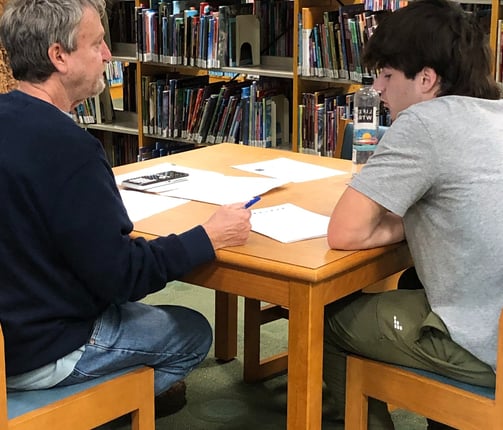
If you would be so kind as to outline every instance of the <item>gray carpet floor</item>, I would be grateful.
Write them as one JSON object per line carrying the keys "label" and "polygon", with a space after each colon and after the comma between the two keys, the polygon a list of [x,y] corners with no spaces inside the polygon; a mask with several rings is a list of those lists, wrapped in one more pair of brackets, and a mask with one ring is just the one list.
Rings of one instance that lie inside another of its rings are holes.
{"label": "gray carpet floor", "polygon": [[[280,430],[286,428],[286,403],[287,381],[286,375],[281,375],[259,383],[247,384],[242,381],[242,314],[243,302],[240,298],[239,319],[238,358],[227,363],[219,363],[214,358],[212,349],[204,362],[190,374],[187,380],[187,405],[178,413],[156,420],[156,430]],[[204,314],[213,325],[214,321],[214,291],[180,282],[173,282],[161,291],[146,298],[144,302],[154,304],[178,304],[194,308]],[[263,325],[261,333],[262,340],[261,349],[265,356],[285,350],[287,345],[287,321],[282,320]],[[426,430],[426,423],[424,418],[402,410],[395,410],[392,414],[396,430]],[[343,425],[331,419],[329,399],[324,395],[322,430],[344,430]],[[102,430],[121,430],[129,428],[122,419],[121,423],[115,422],[99,428]]]}

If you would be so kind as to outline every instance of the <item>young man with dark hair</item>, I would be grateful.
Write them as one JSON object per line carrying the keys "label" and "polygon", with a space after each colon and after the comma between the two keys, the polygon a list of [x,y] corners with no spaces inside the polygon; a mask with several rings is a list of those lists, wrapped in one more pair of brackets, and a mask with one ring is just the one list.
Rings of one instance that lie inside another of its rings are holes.
{"label": "young man with dark hair", "polygon": [[[497,221],[503,217],[503,102],[500,98],[500,91],[491,74],[492,59],[486,35],[470,14],[464,12],[459,5],[445,0],[417,0],[385,17],[366,45],[363,56],[364,64],[378,72],[374,85],[391,114],[393,123],[380,142],[375,153],[359,174],[354,177],[333,211],[328,230],[328,244],[335,249],[366,249],[407,240],[418,274],[402,280],[401,289],[375,294],[357,293],[327,307],[325,328],[324,379],[335,398],[340,418],[344,413],[345,355],[352,353],[391,363],[429,370],[461,381],[494,387],[498,320],[503,304],[503,224]],[[385,404],[374,400],[369,403],[369,430],[394,429]],[[430,422],[430,428],[446,428],[438,423]]]}

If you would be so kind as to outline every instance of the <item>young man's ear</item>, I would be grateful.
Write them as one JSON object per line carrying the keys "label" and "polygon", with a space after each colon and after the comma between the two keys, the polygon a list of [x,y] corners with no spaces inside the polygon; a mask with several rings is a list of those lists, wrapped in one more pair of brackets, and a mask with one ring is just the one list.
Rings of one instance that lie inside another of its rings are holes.
{"label": "young man's ear", "polygon": [[418,74],[418,80],[421,90],[422,94],[429,94],[436,95],[440,85],[440,78],[434,69],[430,67],[424,67]]}

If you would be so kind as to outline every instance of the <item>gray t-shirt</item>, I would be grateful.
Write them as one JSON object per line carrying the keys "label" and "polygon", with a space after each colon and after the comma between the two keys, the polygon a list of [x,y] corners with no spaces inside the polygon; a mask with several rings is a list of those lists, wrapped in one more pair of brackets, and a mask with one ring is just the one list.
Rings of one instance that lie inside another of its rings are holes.
{"label": "gray t-shirt", "polygon": [[495,369],[497,342],[498,320],[503,304],[503,221],[503,183],[503,100],[496,101],[457,96],[445,96],[411,106],[400,114],[380,142],[376,151],[360,174],[349,185],[392,212],[403,217],[406,237],[419,276],[423,284],[432,309],[445,323],[453,340]]}

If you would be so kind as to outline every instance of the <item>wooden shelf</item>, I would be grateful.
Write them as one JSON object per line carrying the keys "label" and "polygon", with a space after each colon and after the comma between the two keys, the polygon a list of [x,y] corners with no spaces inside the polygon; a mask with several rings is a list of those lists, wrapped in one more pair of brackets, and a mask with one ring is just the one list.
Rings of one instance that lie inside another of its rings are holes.
{"label": "wooden shelf", "polygon": [[89,129],[100,130],[110,132],[134,135],[138,136],[139,132],[138,127],[138,119],[136,113],[128,112],[115,111],[116,119],[111,123],[102,123],[86,124],[81,126]]}
{"label": "wooden shelf", "polygon": [[[149,144],[155,139],[163,137],[149,135],[143,133],[142,116],[141,80],[143,75],[153,75],[157,73],[167,73],[173,71],[177,71],[185,75],[198,75],[207,74],[213,71],[234,75],[247,75],[247,77],[272,77],[291,81],[290,117],[291,133],[289,148],[293,151],[298,151],[299,130],[298,107],[302,99],[302,93],[325,87],[340,86],[347,92],[353,92],[359,87],[359,83],[351,80],[319,77],[307,77],[298,75],[299,39],[299,16],[303,7],[322,6],[323,8],[335,10],[341,3],[337,0],[293,0],[292,47],[293,57],[277,57],[261,56],[261,65],[255,66],[225,67],[218,69],[206,69],[188,66],[176,65],[157,62],[141,62],[136,57],[136,43],[112,43],[113,60],[136,63],[136,98],[138,113],[124,119],[122,114],[111,124],[92,124],[85,127],[120,133],[124,133],[137,135],[139,147]],[[501,0],[457,0],[464,4],[486,4],[492,6],[490,32],[489,38],[492,51],[496,51],[497,23],[502,15]],[[347,4],[361,2],[358,0],[342,0]],[[136,0],[134,5],[139,6],[141,0]]]}

